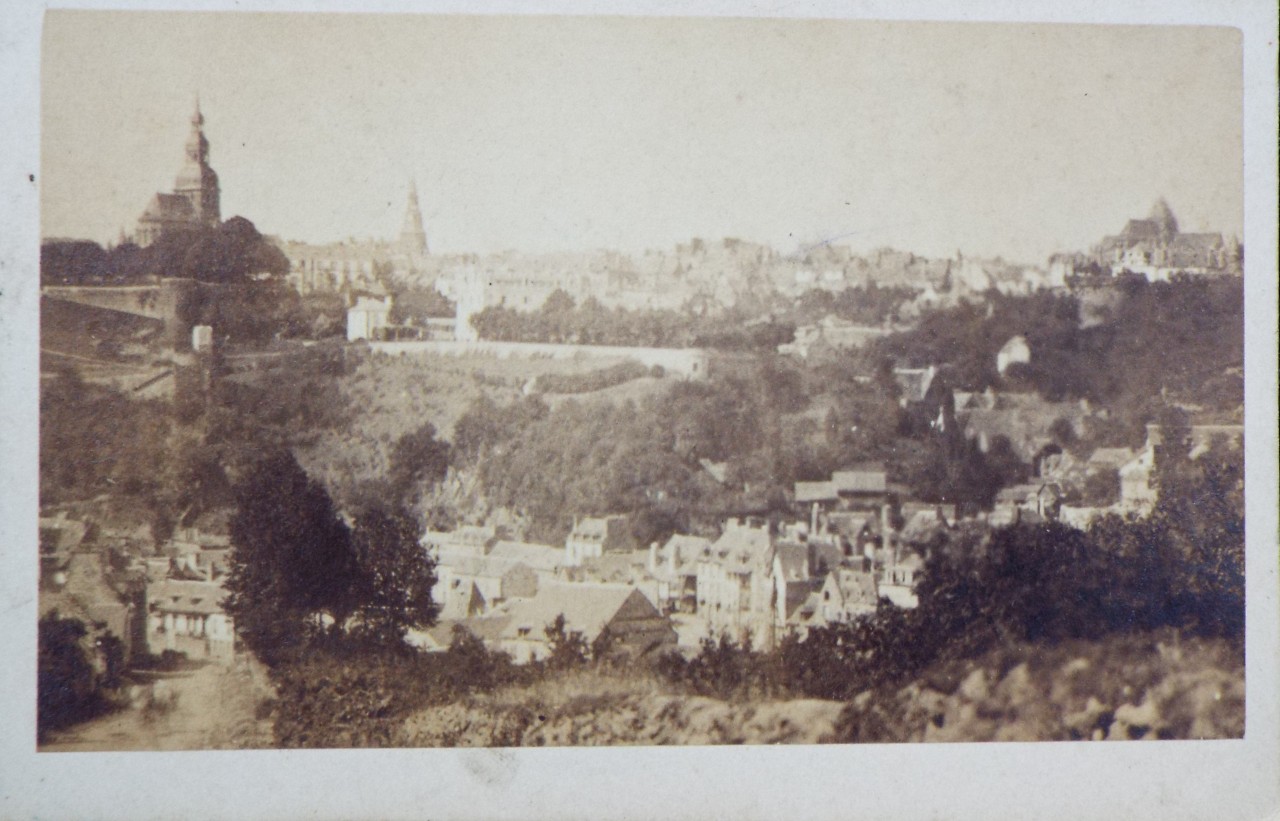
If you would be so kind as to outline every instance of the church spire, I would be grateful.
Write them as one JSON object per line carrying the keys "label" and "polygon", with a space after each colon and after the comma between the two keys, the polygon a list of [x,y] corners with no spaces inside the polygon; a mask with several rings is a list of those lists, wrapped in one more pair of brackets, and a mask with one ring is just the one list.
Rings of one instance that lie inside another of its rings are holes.
{"label": "church spire", "polygon": [[399,240],[401,251],[414,259],[428,254],[427,238],[425,233],[415,180],[410,179],[406,212]]}

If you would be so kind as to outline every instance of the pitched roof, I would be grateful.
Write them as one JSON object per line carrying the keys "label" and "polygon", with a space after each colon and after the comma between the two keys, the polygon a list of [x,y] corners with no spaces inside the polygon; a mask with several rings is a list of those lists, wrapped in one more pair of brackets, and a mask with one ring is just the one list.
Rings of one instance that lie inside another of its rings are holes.
{"label": "pitched roof", "polygon": [[576,522],[568,538],[574,540],[604,541],[609,537],[612,531],[616,530],[626,517],[619,515],[604,517],[583,517]]}
{"label": "pitched roof", "polygon": [[727,568],[731,572],[748,572],[767,563],[771,556],[772,540],[767,528],[755,528],[742,525],[731,525],[711,546],[710,555],[703,559]]}
{"label": "pitched roof", "polygon": [[691,564],[708,554],[712,541],[703,537],[684,534],[673,534],[664,545],[659,548],[658,555],[659,560],[664,562],[668,560],[674,550],[677,566]]}
{"label": "pitched roof", "polygon": [[659,613],[636,587],[620,584],[551,583],[540,586],[538,594],[531,598],[514,600],[502,609],[511,619],[501,632],[504,638],[518,638],[521,630],[528,630],[527,635],[542,638],[544,629],[560,615],[564,615],[566,631],[578,631],[589,641],[594,639],[607,624],[620,614],[624,607],[638,615],[660,617]]}
{"label": "pitched roof", "polygon": [[190,202],[186,197],[178,194],[157,193],[147,206],[141,218],[142,221],[189,221],[194,220],[195,214]]}
{"label": "pitched roof", "polygon": [[156,609],[165,612],[209,615],[223,612],[221,601],[226,594],[222,584],[214,582],[165,579],[148,585],[147,596],[149,604]]}
{"label": "pitched roof", "polygon": [[488,555],[490,559],[519,562],[539,571],[554,571],[563,561],[563,549],[547,545],[512,541],[499,541],[490,551]]}
{"label": "pitched roof", "polygon": [[794,581],[808,578],[808,546],[799,544],[780,544],[775,547],[775,564],[781,572],[783,579],[787,581]]}
{"label": "pitched roof", "polygon": [[863,492],[880,493],[885,491],[887,478],[884,466],[879,464],[867,464],[855,466],[849,469],[833,472],[831,483],[838,493],[850,493]]}
{"label": "pitched roof", "polygon": [[1120,236],[1126,239],[1153,239],[1158,237],[1160,233],[1160,226],[1154,219],[1129,219],[1126,224]]}
{"label": "pitched roof", "polygon": [[860,600],[875,602],[877,594],[877,587],[875,579],[872,574],[846,567],[832,569],[831,574],[843,598],[847,601],[856,601]]}
{"label": "pitched roof", "polygon": [[831,527],[836,530],[839,534],[852,541],[857,539],[862,535],[863,531],[869,529],[874,530],[878,521],[876,514],[869,512],[841,512],[829,514],[828,521]]}
{"label": "pitched roof", "polygon": [[824,581],[820,578],[804,579],[785,582],[784,617],[787,621],[802,620],[811,615],[816,609],[818,601],[817,594],[821,588]]}
{"label": "pitched roof", "polygon": [[449,552],[440,554],[439,566],[447,568],[456,575],[477,578],[492,578],[499,579],[522,567],[527,571],[532,572],[531,568],[522,561],[486,556],[477,556],[464,553]]}
{"label": "pitched roof", "polygon": [[936,367],[918,368],[894,368],[894,375],[901,389],[902,395],[907,401],[918,402],[923,401],[928,394],[929,389],[936,374]]}
{"label": "pitched roof", "polygon": [[794,486],[795,499],[797,503],[807,503],[836,500],[838,496],[832,481],[811,481],[809,482],[796,482]]}
{"label": "pitched roof", "polygon": [[922,544],[930,541],[938,534],[946,530],[946,523],[936,511],[921,510],[914,513],[903,526],[900,536],[903,542],[918,544]]}
{"label": "pitched roof", "polygon": [[1134,458],[1134,452],[1129,448],[1096,448],[1088,459],[1089,464],[1102,465],[1117,468]]}
{"label": "pitched roof", "polygon": [[445,591],[444,600],[441,604],[440,620],[456,620],[465,619],[483,611],[487,603],[474,582]]}

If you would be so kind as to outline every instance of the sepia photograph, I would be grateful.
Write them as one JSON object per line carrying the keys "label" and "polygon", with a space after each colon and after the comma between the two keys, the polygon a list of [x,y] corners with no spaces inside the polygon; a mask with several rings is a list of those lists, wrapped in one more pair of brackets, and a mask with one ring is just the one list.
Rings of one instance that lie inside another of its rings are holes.
{"label": "sepia photograph", "polygon": [[34,556],[34,750],[40,760],[110,752],[781,745],[916,750],[926,743],[1129,742],[1125,751],[1246,738],[1246,458],[1275,459],[1275,437],[1246,441],[1246,281],[1276,272],[1246,244],[1245,36],[1234,26],[656,16],[103,10],[46,9],[38,38],[38,464],[21,480],[38,501],[38,543],[9,545]]}

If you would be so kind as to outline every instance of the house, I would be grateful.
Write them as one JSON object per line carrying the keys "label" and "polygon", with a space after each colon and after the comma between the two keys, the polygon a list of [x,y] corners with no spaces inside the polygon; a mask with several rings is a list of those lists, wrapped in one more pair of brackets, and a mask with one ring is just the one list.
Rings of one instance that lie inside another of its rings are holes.
{"label": "house", "polygon": [[886,469],[882,463],[861,463],[833,473],[829,481],[806,481],[794,483],[793,491],[798,515],[808,515],[811,530],[817,532],[822,513],[837,510],[847,510],[877,508],[885,502],[889,494]]}
{"label": "house", "polygon": [[497,559],[490,556],[479,557],[467,554],[442,554],[436,567],[437,583],[433,590],[433,598],[443,606],[458,595],[469,596],[469,587],[475,587],[483,604],[491,605],[510,598],[535,595],[540,583],[538,573],[522,562]]}
{"label": "house", "polygon": [[906,546],[922,550],[948,531],[949,523],[938,509],[929,510],[914,510],[909,516],[904,515],[904,525],[898,533],[898,539],[900,543]]}
{"label": "house", "polygon": [[566,633],[579,635],[591,648],[604,650],[608,655],[641,658],[655,657],[676,647],[677,635],[669,620],[636,588],[624,585],[560,583],[545,585],[534,597],[509,602],[496,615],[503,620],[496,630],[496,648],[509,653],[517,663],[541,660],[551,653],[545,629],[563,614]]}
{"label": "house", "polygon": [[764,637],[761,628],[771,629],[770,604],[772,600],[771,579],[773,545],[767,524],[759,527],[735,518],[726,522],[725,531],[710,547],[709,553],[698,560],[696,575],[697,611],[713,632],[729,632],[733,634],[756,634],[757,639]]}
{"label": "house", "polygon": [[56,610],[63,618],[75,618],[84,623],[90,634],[100,638],[109,634],[121,640],[126,661],[140,648],[145,632],[142,620],[141,586],[109,579],[101,554],[77,549],[66,555],[66,563],[43,587],[39,596],[39,612],[42,617]]}
{"label": "house", "polygon": [[997,393],[991,392],[970,399],[968,408],[956,416],[965,438],[975,440],[980,450],[986,454],[999,440],[1006,440],[1021,461],[1033,464],[1049,445],[1063,446],[1052,431],[1058,420],[1065,420],[1077,437],[1084,434],[1085,420],[1094,412],[1088,401],[1072,402],[1051,402],[1034,393]]}
{"label": "house", "polygon": [[1040,482],[1036,483],[1014,485],[1001,489],[996,495],[994,508],[989,520],[991,526],[1002,526],[1022,521],[1043,521],[1056,519],[1063,497],[1062,489],[1054,482]]}
{"label": "house", "polygon": [[873,569],[877,585],[877,596],[900,608],[910,609],[919,605],[915,590],[915,584],[924,564],[924,558],[919,551],[904,548],[896,544],[884,548],[878,553],[876,565]]}
{"label": "house", "polygon": [[661,547],[655,543],[650,546],[647,568],[649,574],[657,583],[657,600],[665,609],[690,613],[696,611],[697,591],[697,562],[710,554],[711,539],[683,534],[674,534]]}
{"label": "house", "polygon": [[476,556],[486,556],[499,540],[496,528],[464,525],[452,531],[429,531],[423,536],[421,543],[430,556],[437,557],[443,553],[464,553]]}
{"label": "house", "polygon": [[488,557],[495,560],[522,564],[532,569],[542,579],[550,579],[555,576],[561,567],[564,555],[562,549],[549,545],[507,540],[497,540],[489,550]]}
{"label": "house", "polygon": [[627,517],[623,515],[612,515],[604,517],[585,517],[575,520],[573,528],[566,539],[564,564],[569,567],[580,566],[586,558],[599,557],[608,552],[621,552],[630,551],[634,546],[628,527]]}
{"label": "house", "polygon": [[1017,335],[1007,341],[998,352],[996,358],[997,373],[1004,375],[1011,366],[1017,364],[1028,364],[1031,359],[1031,352],[1025,336]]}
{"label": "house", "polygon": [[859,616],[874,613],[878,600],[877,583],[873,573],[861,568],[839,567],[827,573],[819,590],[818,608],[811,621],[811,625],[823,625],[853,620]]}
{"label": "house", "polygon": [[847,555],[853,556],[866,555],[880,540],[881,523],[878,515],[870,511],[839,511],[827,515],[827,529],[841,539],[848,548]]}
{"label": "house", "polygon": [[483,614],[488,608],[488,603],[473,580],[469,585],[459,578],[444,585],[437,584],[432,595],[440,606],[439,617],[440,621],[458,621]]}
{"label": "house", "polygon": [[931,365],[925,368],[894,368],[893,373],[900,389],[900,403],[905,409],[909,404],[923,402],[928,395],[939,370],[935,366]]}
{"label": "house", "polygon": [[389,294],[384,300],[363,296],[358,297],[356,304],[347,310],[347,339],[351,342],[378,338],[380,330],[391,326],[390,317],[393,306],[393,299]]}
{"label": "house", "polygon": [[899,404],[907,413],[908,422],[912,429],[940,433],[950,433],[956,429],[956,405],[954,392],[944,369],[931,365],[925,368],[894,368],[893,372],[900,390]]}
{"label": "house", "polygon": [[1095,449],[1088,458],[1087,463],[1091,467],[1117,470],[1134,458],[1135,454],[1131,448],[1120,447],[1116,448],[1105,448],[1101,447]]}
{"label": "house", "polygon": [[1155,455],[1155,447],[1149,445],[1119,468],[1120,488],[1120,506],[1123,510],[1144,514],[1150,511],[1157,500],[1158,490],[1154,481]]}
{"label": "house", "polygon": [[851,506],[879,505],[883,503],[886,492],[887,474],[883,463],[862,463],[844,470],[833,472],[831,482],[838,496]]}
{"label": "house", "polygon": [[234,642],[234,623],[221,607],[225,592],[221,583],[206,581],[189,581],[170,578],[148,584],[146,590],[147,612],[147,642],[149,653],[158,654],[166,650],[183,653],[192,659],[209,659],[229,664],[233,656]]}
{"label": "house", "polygon": [[914,501],[907,500],[901,503],[899,507],[899,513],[905,523],[918,513],[924,511],[931,512],[948,524],[956,522],[957,518],[957,506],[952,503],[938,503]]}

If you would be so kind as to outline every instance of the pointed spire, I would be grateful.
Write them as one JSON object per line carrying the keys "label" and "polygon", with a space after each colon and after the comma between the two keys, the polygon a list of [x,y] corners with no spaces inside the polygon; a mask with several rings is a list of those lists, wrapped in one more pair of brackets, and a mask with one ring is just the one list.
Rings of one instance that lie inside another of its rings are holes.
{"label": "pointed spire", "polygon": [[191,121],[193,126],[200,128],[204,122],[200,106],[199,92],[195,92],[195,99],[194,112]]}
{"label": "pointed spire", "polygon": [[427,239],[420,209],[416,181],[410,177],[407,206],[400,238],[400,245],[402,251],[412,257],[424,256],[428,254]]}

